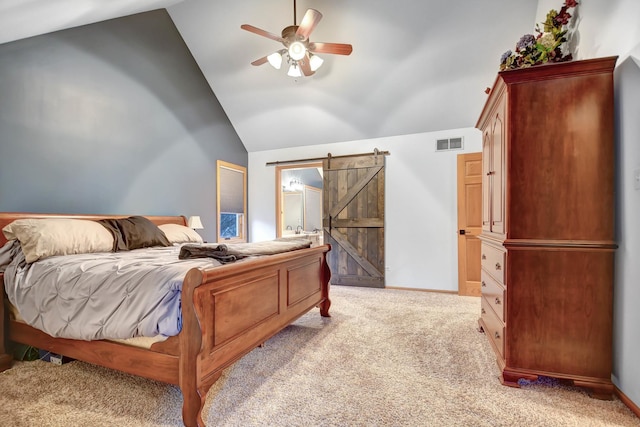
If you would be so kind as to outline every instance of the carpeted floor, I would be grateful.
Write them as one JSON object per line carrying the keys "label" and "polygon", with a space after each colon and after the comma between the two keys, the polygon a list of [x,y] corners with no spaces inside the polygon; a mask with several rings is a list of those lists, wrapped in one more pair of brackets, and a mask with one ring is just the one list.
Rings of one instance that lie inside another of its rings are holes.
{"label": "carpeted floor", "polygon": [[[550,379],[542,379],[518,389],[500,385],[494,356],[484,335],[476,331],[480,299],[447,294],[333,286],[331,319],[324,319],[314,310],[230,367],[209,392],[203,416],[209,426],[640,426],[640,421],[620,400],[602,401],[590,398],[585,391]],[[0,426],[181,426],[181,395],[178,388],[78,362],[58,366],[45,362],[17,362],[12,369],[0,374]]]}

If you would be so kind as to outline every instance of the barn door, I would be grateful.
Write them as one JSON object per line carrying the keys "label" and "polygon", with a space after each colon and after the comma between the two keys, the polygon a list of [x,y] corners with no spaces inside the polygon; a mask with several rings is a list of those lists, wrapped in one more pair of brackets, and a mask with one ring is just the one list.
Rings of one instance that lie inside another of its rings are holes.
{"label": "barn door", "polygon": [[384,170],[385,156],[377,151],[373,154],[350,156],[344,156],[332,158],[330,154],[323,162],[323,219],[324,241],[333,245],[329,255],[329,263],[331,270],[331,284],[376,287],[385,287],[384,272]]}

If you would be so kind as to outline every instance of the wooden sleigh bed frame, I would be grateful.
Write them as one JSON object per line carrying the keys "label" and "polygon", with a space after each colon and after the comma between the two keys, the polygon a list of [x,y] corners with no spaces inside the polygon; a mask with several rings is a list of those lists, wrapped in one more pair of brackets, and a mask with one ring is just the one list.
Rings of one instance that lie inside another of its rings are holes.
{"label": "wooden sleigh bed frame", "polygon": [[[313,308],[319,306],[321,316],[329,317],[329,288],[330,272],[326,259],[330,246],[324,245],[225,265],[208,269],[191,269],[184,279],[182,293],[182,329],[180,333],[146,349],[108,340],[88,341],[55,338],[24,323],[10,319],[4,303],[0,305],[0,372],[10,367],[12,358],[7,352],[6,342],[11,341],[28,345],[79,360],[143,377],[179,386],[183,396],[182,416],[185,426],[204,426],[202,411],[207,392],[221,375],[222,371]],[[122,218],[126,216],[73,215],[13,213],[0,213],[0,229],[17,218],[66,218],[85,219]],[[185,216],[145,216],[157,225],[171,223],[186,225]],[[0,273],[3,297],[6,301],[3,277]],[[7,242],[0,231],[0,247]]]}

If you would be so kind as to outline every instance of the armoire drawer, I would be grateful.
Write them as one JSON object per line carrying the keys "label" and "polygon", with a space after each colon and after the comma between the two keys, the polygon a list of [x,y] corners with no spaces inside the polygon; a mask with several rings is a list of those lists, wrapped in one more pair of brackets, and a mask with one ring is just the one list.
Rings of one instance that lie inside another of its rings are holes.
{"label": "armoire drawer", "polygon": [[494,279],[483,269],[481,271],[481,291],[483,296],[499,318],[503,323],[506,309],[506,295],[504,287]]}
{"label": "armoire drawer", "polygon": [[481,246],[481,266],[499,282],[504,285],[505,252],[497,248],[483,242]]}
{"label": "armoire drawer", "polygon": [[504,337],[505,327],[503,322],[497,317],[486,298],[482,296],[481,301],[481,317],[485,326],[485,333],[491,340],[499,353],[499,357],[504,358]]}

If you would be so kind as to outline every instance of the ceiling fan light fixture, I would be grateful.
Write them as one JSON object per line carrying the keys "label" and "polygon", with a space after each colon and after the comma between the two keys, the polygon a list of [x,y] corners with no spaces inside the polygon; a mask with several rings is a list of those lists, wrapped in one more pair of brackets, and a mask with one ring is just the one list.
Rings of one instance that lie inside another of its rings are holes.
{"label": "ceiling fan light fixture", "polygon": [[317,53],[324,54],[350,55],[352,51],[352,45],[340,43],[311,42],[309,38],[312,32],[323,16],[319,11],[312,9],[307,10],[299,25],[297,24],[296,11],[296,0],[292,0],[294,4],[293,25],[286,26],[279,35],[261,29],[248,24],[240,25],[241,29],[245,30],[281,43],[283,47],[275,53],[266,55],[251,62],[252,66],[259,66],[269,62],[276,70],[281,68],[284,61],[288,67],[288,75],[293,77],[312,76],[322,65],[323,59],[313,54]]}
{"label": "ceiling fan light fixture", "polygon": [[304,44],[299,41],[295,41],[289,45],[288,50],[289,55],[291,59],[296,61],[300,60],[305,57],[306,52],[306,48]]}
{"label": "ceiling fan light fixture", "polygon": [[297,65],[297,63],[293,62],[289,68],[287,75],[291,77],[301,77],[302,75],[300,68]]}
{"label": "ceiling fan light fixture", "polygon": [[320,68],[324,61],[320,56],[310,54],[309,57],[310,55],[309,61],[310,69],[315,72],[316,71]]}
{"label": "ceiling fan light fixture", "polygon": [[280,69],[282,64],[282,56],[279,52],[275,52],[267,56],[267,59],[270,64],[271,65],[276,69]]}

